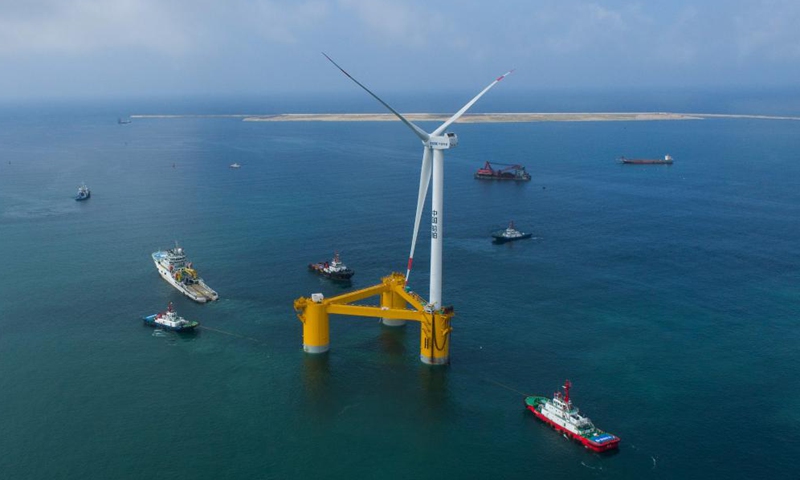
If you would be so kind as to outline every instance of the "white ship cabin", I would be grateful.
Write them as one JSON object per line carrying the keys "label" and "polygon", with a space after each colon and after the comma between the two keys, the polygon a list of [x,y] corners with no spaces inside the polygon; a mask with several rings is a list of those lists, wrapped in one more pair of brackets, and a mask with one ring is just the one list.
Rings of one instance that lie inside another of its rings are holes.
{"label": "white ship cabin", "polygon": [[346,271],[347,268],[340,259],[339,254],[335,252],[334,257],[330,263],[325,265],[328,272],[337,272]]}
{"label": "white ship cabin", "polygon": [[180,269],[185,267],[186,263],[186,257],[183,251],[182,247],[176,247],[168,250],[167,260],[172,267],[176,269]]}
{"label": "white ship cabin", "polygon": [[583,431],[591,430],[595,427],[589,418],[579,414],[579,409],[573,406],[572,401],[564,401],[563,397],[560,393],[556,393],[553,399],[544,406],[548,413],[558,418],[564,422],[575,426],[578,430]]}

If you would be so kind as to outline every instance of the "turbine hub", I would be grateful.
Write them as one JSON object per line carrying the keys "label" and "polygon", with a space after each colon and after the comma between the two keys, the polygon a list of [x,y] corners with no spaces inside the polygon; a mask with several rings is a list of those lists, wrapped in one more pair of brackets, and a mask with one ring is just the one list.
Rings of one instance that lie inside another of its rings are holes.
{"label": "turbine hub", "polygon": [[426,144],[426,146],[436,150],[443,150],[457,147],[458,141],[458,136],[454,133],[448,132],[443,135],[437,136],[430,136]]}

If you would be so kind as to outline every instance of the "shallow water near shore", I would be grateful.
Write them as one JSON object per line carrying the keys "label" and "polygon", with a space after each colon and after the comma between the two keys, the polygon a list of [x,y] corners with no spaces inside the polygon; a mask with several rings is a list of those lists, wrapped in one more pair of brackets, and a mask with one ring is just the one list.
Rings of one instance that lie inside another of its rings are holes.
{"label": "shallow water near shore", "polygon": [[[418,325],[389,329],[370,319],[332,317],[330,353],[315,356],[302,353],[301,325],[292,308],[292,300],[318,291],[328,296],[377,283],[383,275],[406,268],[421,154],[418,141],[398,123],[268,123],[229,118],[136,119],[129,125],[117,125],[118,106],[98,104],[89,108],[7,109],[0,113],[0,246],[4,274],[0,284],[0,476],[4,478],[440,478],[708,478],[791,477],[799,451],[791,435],[800,425],[799,322],[799,122],[749,119],[708,119],[692,121],[486,124],[454,125],[461,142],[446,155],[444,301],[456,308],[449,367],[432,368],[419,363]],[[618,454],[596,456],[545,427],[523,409],[523,394],[551,395],[569,377],[574,401],[598,426],[623,438]],[[194,304],[159,278],[149,254],[177,241],[221,300],[207,305]],[[164,309],[171,300],[181,315],[203,326],[191,335],[155,334],[140,318]],[[534,180],[524,184],[481,182],[471,176],[486,161],[525,164]],[[356,273],[350,286],[333,283],[307,272],[307,263],[328,259],[335,249]],[[410,287],[427,298],[429,248],[424,226]],[[490,233],[512,221],[535,238],[501,245],[492,244]],[[618,156],[659,157],[672,154],[675,165],[619,165]],[[92,188],[92,199],[77,203],[72,198],[82,181]]]}

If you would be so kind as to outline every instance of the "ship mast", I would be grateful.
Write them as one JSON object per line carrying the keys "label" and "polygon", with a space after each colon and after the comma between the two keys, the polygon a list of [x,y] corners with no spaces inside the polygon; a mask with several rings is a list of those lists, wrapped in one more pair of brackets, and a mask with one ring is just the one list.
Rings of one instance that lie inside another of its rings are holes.
{"label": "ship mast", "polygon": [[567,378],[563,387],[565,391],[565,397],[564,399],[565,403],[569,403],[569,391],[571,387],[571,383]]}

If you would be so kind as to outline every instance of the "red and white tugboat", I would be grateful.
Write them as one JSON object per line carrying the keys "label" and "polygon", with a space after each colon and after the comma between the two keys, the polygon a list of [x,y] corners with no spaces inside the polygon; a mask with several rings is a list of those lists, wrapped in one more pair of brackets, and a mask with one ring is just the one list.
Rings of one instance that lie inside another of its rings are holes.
{"label": "red and white tugboat", "polygon": [[526,408],[533,412],[539,419],[571,438],[580,442],[587,448],[596,452],[601,452],[618,448],[620,439],[614,435],[603,431],[595,427],[589,418],[579,414],[578,408],[573,405],[570,399],[569,392],[571,385],[570,381],[566,379],[563,396],[559,391],[555,393],[552,399],[539,396],[530,396],[525,399]]}

